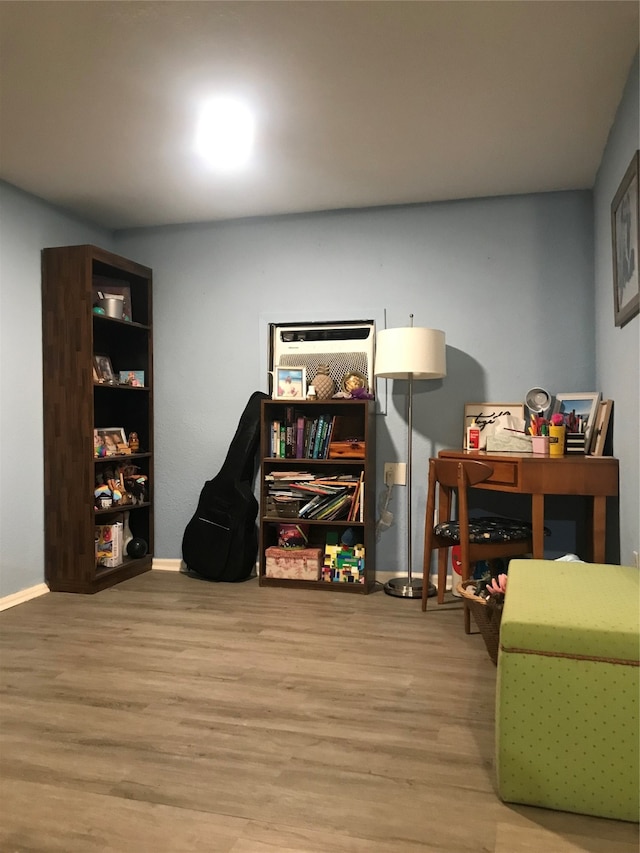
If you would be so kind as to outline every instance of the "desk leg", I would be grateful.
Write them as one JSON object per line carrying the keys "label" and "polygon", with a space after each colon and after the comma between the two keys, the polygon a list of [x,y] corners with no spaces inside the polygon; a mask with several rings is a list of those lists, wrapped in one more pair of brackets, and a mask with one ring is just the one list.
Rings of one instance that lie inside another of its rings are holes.
{"label": "desk leg", "polygon": [[533,543],[533,555],[534,559],[544,559],[544,494],[532,494],[532,513]]}
{"label": "desk leg", "polygon": [[592,558],[594,563],[605,564],[606,523],[606,496],[593,496],[593,503],[592,526]]}
{"label": "desk leg", "polygon": [[[438,555],[438,578],[437,601],[438,604],[444,604],[447,570],[447,558],[449,553],[449,549],[444,548],[439,550]],[[452,568],[452,581],[455,585],[455,573]]]}

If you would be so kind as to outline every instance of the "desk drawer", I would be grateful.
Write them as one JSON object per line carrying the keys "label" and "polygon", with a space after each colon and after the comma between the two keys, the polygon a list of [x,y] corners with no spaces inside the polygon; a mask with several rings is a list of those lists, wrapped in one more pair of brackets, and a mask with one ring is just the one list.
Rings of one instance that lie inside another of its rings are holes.
{"label": "desk drawer", "polygon": [[491,485],[516,487],[518,483],[518,466],[516,462],[486,460],[493,468],[493,474],[481,485]]}

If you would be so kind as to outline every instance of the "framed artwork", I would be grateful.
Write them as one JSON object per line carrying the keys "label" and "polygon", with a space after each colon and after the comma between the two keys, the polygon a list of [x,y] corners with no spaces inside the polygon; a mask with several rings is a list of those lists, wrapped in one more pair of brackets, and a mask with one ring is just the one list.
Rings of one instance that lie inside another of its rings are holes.
{"label": "framed artwork", "polygon": [[480,431],[479,449],[485,449],[487,436],[494,434],[499,424],[499,418],[507,415],[522,420],[524,430],[525,412],[525,407],[523,403],[497,403],[485,402],[483,403],[466,403],[464,409],[464,417],[462,447],[465,447],[466,439],[466,429],[475,421]]}
{"label": "framed artwork", "polygon": [[613,400],[606,400],[599,403],[593,430],[593,437],[591,447],[591,455],[596,456],[603,456],[613,405]]}
{"label": "framed artwork", "polygon": [[283,399],[304,400],[306,397],[306,368],[302,366],[296,367],[276,367],[274,371],[274,386],[272,395],[273,399]]}
{"label": "framed artwork", "polygon": [[640,218],[639,195],[639,168],[640,152],[636,151],[615,195],[611,207],[614,308],[614,316],[615,326],[622,327],[638,314],[640,309],[639,270]]}
{"label": "framed artwork", "polygon": [[96,456],[112,456],[129,454],[130,450],[123,427],[114,427],[112,428],[98,428],[94,429],[94,452]]}
{"label": "framed artwork", "polygon": [[135,387],[144,387],[145,383],[145,373],[141,370],[126,370],[119,372],[119,384]]}
{"label": "framed artwork", "polygon": [[101,383],[113,383],[117,382],[110,359],[107,355],[99,354],[94,354],[93,361],[94,381],[96,381],[96,374],[97,376],[97,381]]}
{"label": "framed artwork", "polygon": [[[600,392],[582,392],[578,393],[556,393],[553,414],[561,413],[564,417],[565,426],[570,427],[569,431],[582,431],[585,435],[585,453],[589,452],[595,422],[601,395]],[[569,423],[577,418],[581,426],[581,430],[577,430],[575,426]]]}

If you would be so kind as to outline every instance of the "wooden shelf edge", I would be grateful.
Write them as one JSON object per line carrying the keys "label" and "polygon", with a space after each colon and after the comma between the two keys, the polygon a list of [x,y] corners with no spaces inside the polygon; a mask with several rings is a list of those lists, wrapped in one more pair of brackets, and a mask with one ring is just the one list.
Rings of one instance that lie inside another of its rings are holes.
{"label": "wooden shelf edge", "polygon": [[94,515],[101,515],[117,513],[121,513],[127,511],[146,508],[152,506],[151,502],[143,502],[145,503],[133,504],[129,504],[121,506],[117,505],[109,508],[103,509],[94,508]]}
{"label": "wooden shelf edge", "polygon": [[375,581],[362,584],[356,583],[346,583],[319,581],[310,581],[281,578],[275,578],[264,576],[259,576],[259,586],[270,587],[282,587],[296,589],[306,589],[321,590],[352,593],[359,594],[368,594],[374,587]]}

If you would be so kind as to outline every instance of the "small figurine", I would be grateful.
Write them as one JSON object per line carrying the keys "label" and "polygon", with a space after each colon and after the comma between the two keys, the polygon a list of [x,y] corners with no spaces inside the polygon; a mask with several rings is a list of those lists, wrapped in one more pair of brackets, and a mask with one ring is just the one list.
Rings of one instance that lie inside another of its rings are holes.
{"label": "small figurine", "polygon": [[137,432],[130,432],[128,439],[128,444],[130,449],[132,453],[138,453],[140,445],[139,438]]}

